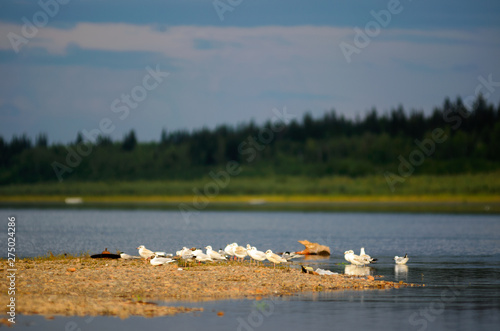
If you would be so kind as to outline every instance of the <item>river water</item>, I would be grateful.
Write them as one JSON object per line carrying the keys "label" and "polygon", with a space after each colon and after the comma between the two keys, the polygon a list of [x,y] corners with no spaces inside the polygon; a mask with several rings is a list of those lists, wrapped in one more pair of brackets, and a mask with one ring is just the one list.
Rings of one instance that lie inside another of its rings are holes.
{"label": "river water", "polygon": [[[188,215],[175,211],[64,209],[0,209],[2,258],[7,256],[7,217],[16,216],[16,251],[21,258],[43,255],[50,251],[55,254],[99,253],[106,248],[112,252],[118,250],[137,255],[136,247],[142,244],[149,248],[173,253],[184,246],[220,248],[231,242],[237,242],[241,245],[251,244],[261,250],[271,249],[276,252],[301,250],[303,246],[296,241],[304,239],[331,247],[332,256],[327,258],[299,260],[300,263],[340,273],[381,275],[388,280],[425,284],[425,287],[369,291],[346,291],[323,293],[307,293],[285,298],[254,300],[227,300],[198,303],[182,302],[173,304],[205,308],[203,312],[148,319],[139,316],[122,320],[112,317],[57,317],[51,321],[39,316],[18,316],[17,328],[32,330],[108,330],[115,327],[124,330],[146,329],[151,330],[274,330],[278,328],[322,330],[346,329],[395,330],[496,330],[500,322],[500,217],[496,215],[473,215],[392,213],[206,212]],[[351,249],[358,253],[361,246],[380,261],[370,267],[362,268],[344,264],[343,251]],[[410,255],[410,260],[406,266],[395,266],[393,256]],[[217,316],[217,311],[224,311],[224,317]]]}

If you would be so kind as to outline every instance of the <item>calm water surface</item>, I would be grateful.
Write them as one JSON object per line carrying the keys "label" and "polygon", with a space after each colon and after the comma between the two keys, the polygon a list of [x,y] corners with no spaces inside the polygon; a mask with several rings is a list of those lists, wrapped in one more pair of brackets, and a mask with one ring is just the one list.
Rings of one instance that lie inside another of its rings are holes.
{"label": "calm water surface", "polygon": [[[16,216],[16,248],[19,256],[28,257],[53,253],[99,253],[105,248],[112,252],[119,250],[136,255],[136,246],[143,244],[152,249],[174,252],[184,246],[204,247],[210,245],[215,248],[223,247],[228,243],[251,244],[262,250],[271,249],[275,251],[300,250],[304,247],[296,241],[306,239],[330,246],[333,255],[327,259],[312,259],[299,262],[341,273],[383,275],[384,279],[426,284],[426,287],[376,291],[346,291],[331,293],[300,294],[293,297],[263,300],[231,300],[200,303],[174,303],[203,308],[205,312],[150,319],[135,317],[126,320],[110,317],[81,318],[73,317],[56,317],[53,321],[37,316],[20,316],[17,320],[19,328],[34,330],[107,330],[117,327],[124,330],[148,329],[153,330],[222,330],[274,330],[278,328],[322,330],[346,329],[395,330],[496,330],[500,322],[500,216],[471,215],[411,214],[245,212],[204,212],[192,215],[187,222],[177,211],[111,210],[14,210],[1,209],[0,214],[1,224],[0,247],[6,247],[7,216]],[[371,267],[362,268],[343,265],[343,251],[353,249],[357,254],[363,245],[368,253],[380,261]],[[394,266],[393,256],[409,253],[410,259],[407,266]],[[216,311],[225,311],[224,317],[217,317]]]}

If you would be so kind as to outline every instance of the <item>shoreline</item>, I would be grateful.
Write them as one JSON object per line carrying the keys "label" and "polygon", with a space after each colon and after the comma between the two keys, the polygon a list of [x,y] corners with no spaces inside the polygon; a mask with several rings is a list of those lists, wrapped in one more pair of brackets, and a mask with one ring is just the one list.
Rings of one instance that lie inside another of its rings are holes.
{"label": "shoreline", "polygon": [[[500,196],[492,195],[441,195],[375,196],[371,195],[361,196],[309,196],[259,195],[251,196],[247,195],[235,196],[220,195],[210,199],[204,210],[284,211],[318,211],[389,212],[416,212],[500,214]],[[126,209],[144,209],[179,210],[179,204],[193,205],[194,196],[128,196],[124,195],[102,196],[85,196],[71,197],[56,195],[25,195],[21,196],[0,196],[0,208],[65,208]],[[69,199],[76,199],[76,204]]]}
{"label": "shoreline", "polygon": [[[186,268],[180,267],[175,263],[155,267],[141,260],[125,260],[93,259],[85,257],[67,257],[69,258],[23,259],[17,261],[16,313],[25,315],[36,314],[47,316],[61,315],[68,316],[116,316],[123,318],[134,316],[155,317],[203,310],[203,308],[190,308],[179,306],[167,306],[171,302],[195,302],[234,299],[249,299],[260,300],[267,297],[280,297],[309,292],[348,290],[383,290],[411,286],[423,286],[418,284],[388,282],[376,277],[363,277],[340,274],[331,276],[323,276],[303,273],[299,270],[283,266],[274,267],[267,265],[254,266],[248,263],[230,262],[193,265]],[[8,279],[3,276],[0,282],[2,303],[9,300],[6,290]],[[7,262],[2,259],[1,272],[7,274]]]}

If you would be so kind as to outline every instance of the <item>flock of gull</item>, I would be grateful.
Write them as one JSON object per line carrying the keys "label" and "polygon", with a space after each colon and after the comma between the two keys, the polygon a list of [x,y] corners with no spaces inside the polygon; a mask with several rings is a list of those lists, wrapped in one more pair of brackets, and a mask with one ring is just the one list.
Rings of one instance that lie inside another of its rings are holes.
{"label": "flock of gull", "polygon": [[[225,248],[217,251],[213,250],[211,246],[205,246],[206,252],[204,252],[200,249],[183,247],[181,250],[177,251],[175,256],[164,252],[154,251],[148,249],[143,245],[137,247],[140,256],[133,256],[122,252],[119,256],[123,259],[138,259],[143,258],[151,264],[156,266],[171,263],[177,260],[182,260],[186,264],[191,261],[204,262],[211,262],[232,260],[243,261],[247,256],[257,264],[266,260],[270,261],[276,268],[276,264],[285,263],[291,260],[303,256],[292,252],[285,252],[280,255],[273,253],[272,250],[260,251],[254,246],[247,244],[246,247],[240,246],[237,243],[227,244]],[[378,260],[366,254],[364,247],[361,247],[359,255],[356,255],[353,250],[344,251],[344,259],[355,266],[366,266]],[[403,265],[407,263],[409,258],[406,253],[404,257],[395,256],[394,260],[396,264]]]}
{"label": "flock of gull", "polygon": [[137,259],[142,257],[148,261],[153,265],[161,265],[170,263],[176,260],[182,260],[186,263],[190,261],[204,262],[225,261],[232,259],[242,261],[248,256],[257,264],[266,260],[270,261],[275,266],[280,263],[284,263],[301,256],[295,253],[285,252],[280,255],[273,253],[271,249],[264,252],[260,251],[254,246],[247,244],[246,248],[235,243],[226,245],[225,249],[214,251],[211,246],[205,246],[206,254],[201,249],[184,247],[181,250],[177,251],[175,256],[164,252],[152,251],[148,249],[143,245],[137,247],[140,256],[132,256],[122,252],[119,256],[123,259]]}

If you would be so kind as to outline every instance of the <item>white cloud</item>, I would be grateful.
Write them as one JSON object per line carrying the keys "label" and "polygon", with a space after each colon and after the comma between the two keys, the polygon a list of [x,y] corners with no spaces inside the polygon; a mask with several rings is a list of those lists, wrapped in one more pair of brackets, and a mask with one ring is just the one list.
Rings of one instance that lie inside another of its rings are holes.
{"label": "white cloud", "polygon": [[[76,46],[83,50],[125,52],[154,52],[163,55],[166,62],[176,67],[161,89],[153,91],[141,107],[144,113],[123,124],[124,131],[130,127],[144,128],[155,126],[150,132],[138,132],[138,136],[147,139],[158,138],[160,126],[172,129],[185,127],[189,128],[247,121],[252,118],[262,121],[272,116],[269,109],[286,106],[296,114],[308,109],[317,115],[333,107],[349,116],[375,106],[381,111],[402,103],[407,108],[422,107],[428,110],[442,101],[445,96],[468,95],[475,88],[477,75],[493,73],[496,81],[500,80],[498,61],[500,57],[500,43],[497,30],[462,31],[458,30],[418,30],[384,29],[358,54],[353,54],[351,64],[347,63],[339,47],[341,41],[352,42],[355,32],[350,28],[311,26],[222,27],[175,26],[162,31],[146,25],[87,23],[80,23],[69,29],[43,28],[18,56],[35,48],[40,48],[55,56],[65,56],[69,47]],[[52,66],[37,64],[17,69],[6,69],[7,63],[0,67],[1,72],[15,78],[15,83],[5,81],[0,96],[4,103],[13,104],[12,97],[26,94],[37,108],[32,110],[54,118],[63,114],[85,116],[90,124],[97,122],[109,109],[110,103],[139,82],[144,73],[136,69],[104,69],[92,66],[92,60],[81,65]],[[0,22],[0,31],[20,31],[20,26]],[[10,43],[2,32],[0,50],[11,51]],[[74,139],[75,132],[65,139]],[[467,68],[459,72],[453,68]]]}
{"label": "white cloud", "polygon": [[[291,63],[301,65],[317,64],[328,65],[345,65],[346,61],[339,47],[341,41],[352,44],[355,36],[354,30],[349,28],[312,26],[297,26],[287,27],[277,26],[253,27],[174,26],[162,31],[146,25],[99,23],[80,23],[69,29],[48,27],[40,29],[36,37],[27,44],[27,48],[42,48],[51,54],[65,55],[69,46],[76,46],[84,50],[92,50],[121,52],[130,51],[159,53],[172,60],[189,65],[210,65],[223,63],[226,67],[231,69],[235,66],[245,66],[256,69],[272,62],[274,70],[266,70],[266,75],[280,75],[291,68],[285,66]],[[457,30],[420,30],[382,29],[379,35],[371,38],[369,45],[360,49],[360,54],[352,54],[352,61],[382,63],[397,57],[441,66],[443,62],[451,60],[460,61],[464,59],[464,53],[481,56],[480,52],[498,52],[500,42],[497,37],[500,31],[492,29],[486,29],[473,31]],[[0,31],[20,31],[21,26],[0,22]],[[2,33],[3,37],[0,41],[0,50],[10,50],[11,46],[6,37],[7,33]],[[419,49],[425,49],[430,51],[414,52]]]}

